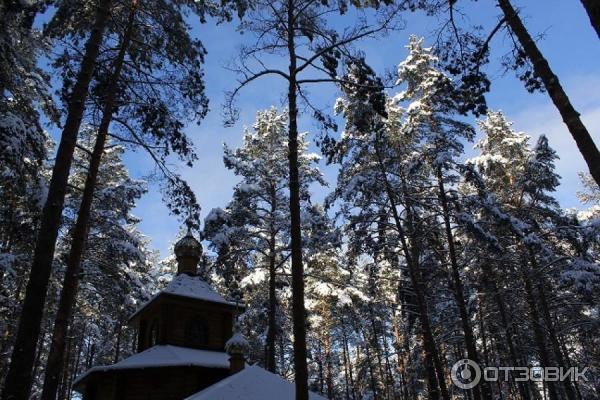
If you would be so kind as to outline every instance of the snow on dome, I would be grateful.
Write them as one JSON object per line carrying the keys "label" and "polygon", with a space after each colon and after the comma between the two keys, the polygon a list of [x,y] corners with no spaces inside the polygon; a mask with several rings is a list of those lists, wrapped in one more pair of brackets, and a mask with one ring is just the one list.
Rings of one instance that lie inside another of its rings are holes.
{"label": "snow on dome", "polygon": [[[295,388],[294,384],[277,375],[256,366],[248,366],[241,371],[185,399],[186,400],[295,400]],[[325,400],[325,398],[309,391],[309,400]]]}
{"label": "snow on dome", "polygon": [[247,352],[250,347],[249,343],[243,335],[243,334],[238,331],[237,330],[227,342],[226,341],[225,347],[226,353],[230,355],[237,354],[243,354]]}
{"label": "snow on dome", "polygon": [[202,248],[201,244],[193,235],[189,230],[186,235],[175,244],[174,249],[175,254],[178,259],[182,257],[193,257],[200,258],[202,252]]}
{"label": "snow on dome", "polygon": [[97,366],[90,369],[76,379],[74,383],[75,385],[94,372],[105,372],[113,370],[140,369],[147,368],[189,366],[194,366],[210,368],[229,369],[229,357],[226,353],[222,352],[203,350],[167,345],[156,345],[140,353],[135,354],[113,365],[101,366]]}

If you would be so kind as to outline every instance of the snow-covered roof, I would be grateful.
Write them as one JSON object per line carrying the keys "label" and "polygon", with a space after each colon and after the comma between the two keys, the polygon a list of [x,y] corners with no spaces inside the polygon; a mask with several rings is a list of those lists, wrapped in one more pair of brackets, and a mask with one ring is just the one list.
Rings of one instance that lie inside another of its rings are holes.
{"label": "snow-covered roof", "polygon": [[117,370],[185,366],[194,366],[210,368],[217,368],[228,369],[230,365],[229,360],[229,355],[223,352],[194,349],[169,345],[156,345],[140,353],[135,354],[115,364],[103,366],[97,366],[90,369],[76,379],[74,384],[76,384],[94,372],[105,372]]}
{"label": "snow-covered roof", "polygon": [[[177,274],[172,280],[164,289],[155,295],[148,301],[141,306],[130,318],[134,317],[149,304],[161,295],[165,294],[211,302],[224,304],[232,306],[236,306],[236,303],[228,301],[214,290],[209,284],[198,276],[192,276],[185,274]],[[241,304],[239,308],[243,308]]]}
{"label": "snow-covered roof", "polygon": [[161,292],[179,296],[227,304],[235,304],[228,301],[214,290],[209,284],[197,276],[190,276],[186,274],[178,274]]}
{"label": "snow-covered roof", "polygon": [[[247,366],[245,369],[216,383],[209,387],[185,399],[186,400],[269,400],[273,399],[280,400],[295,400],[295,387],[293,383],[288,381],[281,377],[256,366]],[[325,398],[310,391],[309,396],[309,400],[325,400]]]}

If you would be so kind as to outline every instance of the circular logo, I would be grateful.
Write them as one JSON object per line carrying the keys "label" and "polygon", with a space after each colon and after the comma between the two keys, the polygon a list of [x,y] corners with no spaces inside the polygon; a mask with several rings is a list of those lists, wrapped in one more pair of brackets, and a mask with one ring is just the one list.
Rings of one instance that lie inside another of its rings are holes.
{"label": "circular logo", "polygon": [[481,369],[478,364],[474,361],[469,359],[463,359],[456,362],[453,366],[451,370],[451,377],[453,384],[462,389],[472,389],[480,382],[481,378]]}
{"label": "circular logo", "polygon": [[540,382],[544,380],[544,369],[541,367],[532,367],[530,371],[530,378],[531,380],[536,382]]}

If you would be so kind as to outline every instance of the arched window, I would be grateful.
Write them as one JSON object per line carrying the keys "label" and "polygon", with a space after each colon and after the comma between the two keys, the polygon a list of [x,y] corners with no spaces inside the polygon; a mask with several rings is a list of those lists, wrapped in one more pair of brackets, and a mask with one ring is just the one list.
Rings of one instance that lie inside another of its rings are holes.
{"label": "arched window", "polygon": [[159,335],[159,330],[158,323],[155,319],[152,323],[149,330],[148,339],[149,347],[156,345],[158,341]]}
{"label": "arched window", "polygon": [[199,347],[206,346],[208,343],[209,334],[208,325],[205,319],[198,316],[191,319],[186,323],[185,332],[186,344],[192,347]]}

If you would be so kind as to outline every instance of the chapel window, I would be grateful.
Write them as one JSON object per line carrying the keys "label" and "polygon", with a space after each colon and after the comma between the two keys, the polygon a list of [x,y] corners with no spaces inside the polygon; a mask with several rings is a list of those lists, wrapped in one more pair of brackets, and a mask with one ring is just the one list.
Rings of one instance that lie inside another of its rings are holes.
{"label": "chapel window", "polygon": [[186,343],[190,346],[195,347],[200,347],[208,345],[208,325],[203,317],[195,317],[187,322],[185,332]]}

